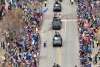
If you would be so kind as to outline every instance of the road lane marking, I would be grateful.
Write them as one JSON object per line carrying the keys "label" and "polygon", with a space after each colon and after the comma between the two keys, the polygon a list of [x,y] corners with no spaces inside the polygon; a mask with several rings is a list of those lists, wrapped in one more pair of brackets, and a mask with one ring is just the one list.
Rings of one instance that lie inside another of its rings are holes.
{"label": "road lane marking", "polygon": [[61,48],[57,48],[56,51],[56,63],[60,65],[62,64],[62,59]]}

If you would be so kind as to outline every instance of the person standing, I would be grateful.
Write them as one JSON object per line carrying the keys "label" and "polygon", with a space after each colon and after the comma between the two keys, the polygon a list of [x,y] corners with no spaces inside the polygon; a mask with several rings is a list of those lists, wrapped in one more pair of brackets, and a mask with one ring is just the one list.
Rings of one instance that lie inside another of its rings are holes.
{"label": "person standing", "polygon": [[2,44],[3,48],[4,49],[5,49],[5,45],[4,40]]}
{"label": "person standing", "polygon": [[45,0],[44,2],[45,8],[47,5],[47,0]]}
{"label": "person standing", "polygon": [[43,45],[45,48],[47,45],[47,43],[45,41]]}
{"label": "person standing", "polygon": [[96,54],[94,58],[95,60],[95,64],[97,64],[97,58],[98,54]]}
{"label": "person standing", "polygon": [[97,39],[96,42],[98,48],[99,43]]}

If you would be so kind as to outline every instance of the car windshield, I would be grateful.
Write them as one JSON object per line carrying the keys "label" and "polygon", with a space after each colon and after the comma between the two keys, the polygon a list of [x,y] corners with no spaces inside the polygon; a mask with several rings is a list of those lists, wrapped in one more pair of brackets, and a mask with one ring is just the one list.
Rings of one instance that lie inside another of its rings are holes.
{"label": "car windshield", "polygon": [[60,40],[62,38],[58,37],[54,37],[54,40]]}
{"label": "car windshield", "polygon": [[60,38],[56,37],[53,39],[57,40]]}
{"label": "car windshield", "polygon": [[55,4],[55,6],[59,6],[59,4]]}
{"label": "car windshield", "polygon": [[55,3],[54,6],[61,6],[60,3]]}

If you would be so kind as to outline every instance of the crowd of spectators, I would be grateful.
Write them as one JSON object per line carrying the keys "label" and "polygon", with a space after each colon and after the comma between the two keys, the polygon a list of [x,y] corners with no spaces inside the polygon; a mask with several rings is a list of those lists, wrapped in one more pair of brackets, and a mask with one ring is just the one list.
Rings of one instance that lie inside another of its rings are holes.
{"label": "crowd of spectators", "polygon": [[[8,42],[6,43],[8,44],[4,44],[3,42],[3,46],[1,46],[2,48],[6,50],[5,59],[3,63],[9,62],[12,66],[13,67],[38,67],[39,63],[40,47],[40,40],[41,42],[40,36],[38,30],[41,25],[40,22],[41,24],[43,17],[42,19],[43,14],[41,13],[42,12],[37,10],[41,8],[36,8],[34,9],[29,7],[27,4],[31,4],[35,1],[33,0],[26,0],[23,2],[19,2],[19,1],[13,4],[15,4],[14,8],[15,7],[20,9],[23,10],[23,15],[22,19],[23,19],[26,25],[24,26],[23,31],[24,35],[18,34],[16,34],[16,38],[10,40],[12,41]],[[9,8],[11,11],[13,7],[14,6],[10,2],[8,9]],[[0,18],[2,17],[3,9],[4,9],[2,5],[0,16]],[[37,1],[39,4],[38,0],[34,0]],[[4,66],[7,67],[9,66]],[[6,65],[5,63],[4,65]]]}
{"label": "crowd of spectators", "polygon": [[80,52],[80,63],[82,67],[91,67],[91,66],[94,60],[95,63],[97,63],[97,58],[96,57],[98,56],[95,56],[95,58],[92,57],[92,53],[93,49],[96,44],[94,44],[94,40],[96,40],[96,35],[95,37],[96,31],[98,28],[99,26],[100,28],[100,18],[99,18],[95,15],[96,1],[92,0],[78,0],[77,6],[78,5],[77,11],[78,19],[78,24],[79,28],[78,28],[80,35],[79,34],[80,49],[79,54]]}

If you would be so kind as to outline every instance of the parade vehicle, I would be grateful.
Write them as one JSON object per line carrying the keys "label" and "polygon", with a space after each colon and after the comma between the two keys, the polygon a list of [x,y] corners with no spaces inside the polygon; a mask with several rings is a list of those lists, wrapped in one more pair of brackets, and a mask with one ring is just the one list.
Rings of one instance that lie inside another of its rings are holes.
{"label": "parade vehicle", "polygon": [[71,4],[73,5],[74,4],[74,0],[70,0]]}
{"label": "parade vehicle", "polygon": [[62,38],[59,32],[55,32],[55,34],[53,38],[53,47],[61,47],[62,45]]}
{"label": "parade vehicle", "polygon": [[54,63],[53,67],[60,67],[60,65],[55,63]]}
{"label": "parade vehicle", "polygon": [[61,12],[62,10],[61,3],[60,3],[57,1],[54,3],[53,12]]}
{"label": "parade vehicle", "polygon": [[56,17],[54,17],[52,23],[52,29],[55,30],[60,30],[62,26],[62,22],[60,18]]}

